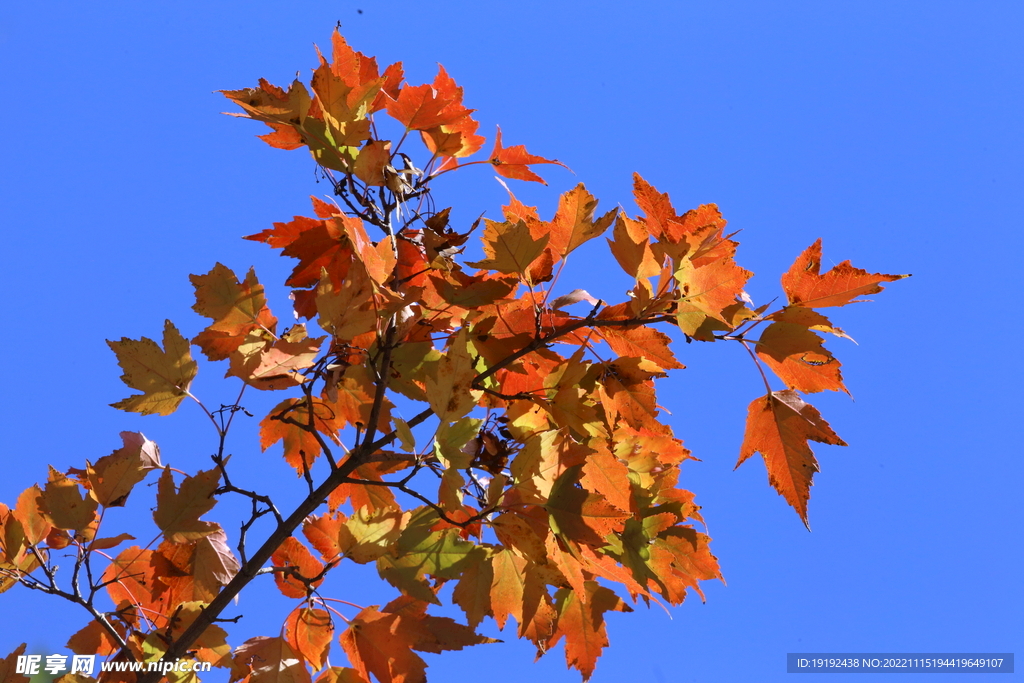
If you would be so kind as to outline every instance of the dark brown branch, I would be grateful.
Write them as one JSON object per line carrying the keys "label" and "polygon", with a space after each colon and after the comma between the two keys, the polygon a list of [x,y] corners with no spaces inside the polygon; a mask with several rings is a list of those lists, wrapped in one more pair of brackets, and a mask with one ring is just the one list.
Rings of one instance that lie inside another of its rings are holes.
{"label": "dark brown branch", "polygon": [[85,608],[100,625],[120,647],[123,654],[131,661],[136,661],[134,655],[121,635],[106,618],[105,615],[96,610],[92,602],[92,598],[100,587],[90,586],[91,592],[89,600],[85,599],[81,594],[76,583],[74,587],[75,593],[69,593],[58,588],[55,579],[55,571],[43,559],[42,555],[32,544],[29,548],[40,564],[49,582],[49,587],[33,578],[31,582],[27,581],[29,575],[18,572],[17,577],[20,583],[31,589],[39,590],[45,593],[55,595]]}
{"label": "dark brown branch", "polygon": [[601,320],[593,317],[594,311],[585,318],[576,320],[554,330],[550,333],[539,337],[518,351],[511,354],[475,377],[471,385],[474,389],[482,390],[481,382],[507,367],[520,358],[544,347],[561,337],[584,327],[627,327],[662,322],[673,322],[674,316],[658,316],[651,318],[640,318],[620,320]]}
{"label": "dark brown branch", "polygon": [[393,315],[386,332],[383,347],[383,356],[381,362],[379,377],[366,431],[361,442],[364,457],[368,455],[374,451],[366,452],[365,445],[370,442],[375,434],[377,425],[382,408],[391,372],[390,364],[397,324]]}
{"label": "dark brown branch", "polygon": [[[504,400],[528,400],[542,398],[542,396],[538,393],[520,392],[516,394],[504,394],[495,390],[484,387],[477,387],[481,390],[488,394]],[[543,389],[537,389],[536,392],[543,392]]]}
{"label": "dark brown branch", "polygon": [[320,433],[316,428],[315,419],[316,421],[315,406],[312,396],[312,382],[307,382],[303,387],[303,392],[306,397],[308,420],[307,431],[313,434],[313,435],[329,463],[332,470],[336,468],[337,464],[330,449]]}
{"label": "dark brown branch", "polygon": [[[249,530],[256,521],[268,513],[273,512],[270,508],[259,509],[257,500],[253,497],[252,502],[252,512],[249,520],[243,523],[240,528],[240,535],[237,547],[241,560],[243,564],[247,561],[246,548],[247,535]],[[281,519],[278,515],[279,523]]]}
{"label": "dark brown branch", "polygon": [[269,496],[264,495],[240,488],[232,484],[226,469],[226,465],[227,459],[223,458],[219,453],[210,457],[217,465],[221,474],[224,484],[213,493],[219,495],[225,493],[236,493],[249,498],[253,501],[254,511],[257,502],[267,506],[267,510],[261,513],[260,516],[269,512],[274,514],[277,519],[278,523],[282,523],[283,518]]}
{"label": "dark brown branch", "polygon": [[396,489],[420,501],[435,511],[442,520],[454,526],[466,527],[486,517],[495,511],[497,507],[487,508],[463,521],[458,521],[448,517],[444,509],[421,494],[405,485],[406,480],[398,482],[374,481],[358,479],[350,479],[348,483],[354,483],[392,488]]}
{"label": "dark brown branch", "polygon": [[[335,488],[348,480],[348,476],[370,455],[397,438],[397,431],[393,430],[375,441],[365,438],[337,468],[330,473],[323,483],[301,502],[296,508],[270,535],[232,579],[184,632],[178,638],[161,657],[161,661],[175,661],[183,657],[192,645],[221,614],[241,591],[263,568],[272,555],[303,521],[319,507]],[[420,424],[433,414],[430,409],[426,409],[409,421],[410,428]],[[147,672],[139,678],[138,683],[158,683],[161,674],[157,672]],[[379,400],[374,400],[378,410],[373,419],[379,418],[379,407],[383,400],[382,394]]]}
{"label": "dark brown branch", "polygon": [[214,623],[232,623],[237,624],[242,617],[243,619],[243,615],[236,615],[235,617],[229,618],[221,618],[214,620]]}

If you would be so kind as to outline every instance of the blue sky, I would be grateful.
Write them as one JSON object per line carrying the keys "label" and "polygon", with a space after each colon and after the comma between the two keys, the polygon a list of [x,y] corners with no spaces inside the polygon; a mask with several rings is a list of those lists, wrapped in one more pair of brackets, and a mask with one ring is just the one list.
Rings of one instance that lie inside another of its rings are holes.
{"label": "blue sky", "polygon": [[[158,335],[168,317],[190,336],[201,330],[187,276],[222,262],[240,272],[255,264],[280,315],[289,303],[280,283],[292,266],[266,248],[239,238],[309,211],[309,194],[324,195],[308,155],[271,149],[255,138],[263,126],[219,115],[231,107],[216,91],[306,77],[338,20],[349,43],[385,64],[402,60],[410,83],[430,81],[439,61],[462,87],[488,138],[500,123],[506,142],[567,163],[574,171],[543,167],[549,188],[512,181],[517,196],[550,216],[559,194],[582,180],[607,209],[621,203],[632,214],[631,173],[638,171],[683,210],[716,201],[742,242],[738,262],[758,274],[748,289],[759,304],[780,295],[778,277],[804,248],[822,236],[826,260],[915,277],[892,284],[874,302],[834,310],[832,319],[859,342],[831,342],[854,398],[815,395],[813,402],[850,447],[816,449],[822,469],[811,492],[811,534],[767,484],[763,465],[753,460],[734,472],[747,404],[759,393],[760,379],[739,348],[695,344],[678,348],[685,369],[660,382],[659,395],[675,431],[702,462],[685,464],[681,484],[696,493],[726,579],[667,615],[658,608],[609,617],[610,642],[592,681],[781,681],[787,652],[1020,652],[1024,634],[1018,414],[1024,135],[1023,6],[1012,2],[649,2],[634,6],[608,2],[257,2],[7,3],[0,12],[0,75],[8,95],[3,109],[2,251],[4,391],[0,393],[0,500],[10,503],[52,465],[63,471],[116,449],[120,430],[142,431],[160,444],[165,461],[186,470],[207,467],[213,437],[194,407],[163,419],[124,414],[107,405],[128,395],[105,339]],[[532,664],[532,647],[509,641],[427,659],[432,680],[577,681],[559,650]],[[37,652],[58,652],[87,615],[16,588],[0,596],[0,657],[26,639]],[[438,182],[434,196],[470,220],[483,211],[495,217],[508,195],[482,166]],[[291,606],[267,583],[243,593],[231,644],[278,628]],[[259,480],[289,476],[276,452],[259,453],[252,423],[234,433],[231,448]],[[596,250],[573,264],[562,281],[620,298],[623,288]],[[390,599],[371,572],[354,572],[337,596],[368,604]],[[202,367],[195,387],[214,404],[234,400],[217,367]],[[280,397],[250,396],[252,413],[266,412]],[[137,502],[121,519],[129,526],[149,513]]]}

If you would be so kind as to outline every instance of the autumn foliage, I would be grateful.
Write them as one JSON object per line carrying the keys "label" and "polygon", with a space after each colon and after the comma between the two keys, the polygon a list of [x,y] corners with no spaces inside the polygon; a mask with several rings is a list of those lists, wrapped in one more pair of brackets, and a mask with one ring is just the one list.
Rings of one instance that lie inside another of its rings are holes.
{"label": "autumn foliage", "polygon": [[[743,289],[752,274],[735,262],[737,245],[713,203],[678,213],[668,198],[636,174],[632,190],[640,214],[601,210],[582,183],[562,194],[554,215],[546,218],[511,195],[500,215],[461,225],[430,194],[435,177],[484,164],[503,178],[542,182],[539,167],[560,164],[494,137],[489,149],[453,78],[441,67],[432,84],[406,84],[401,63],[381,69],[334,33],[330,58],[321,54],[310,83],[223,91],[240,115],[269,125],[264,141],[280,150],[307,148],[333,189],[332,198],[312,198],[312,212],[245,237],[277,250],[295,265],[287,281],[299,323],[285,327],[271,311],[255,271],[239,274],[219,263],[192,279],[196,310],[209,324],[190,341],[168,320],[159,339],[109,341],[131,393],[113,406],[132,413],[171,415],[189,398],[208,414],[219,443],[207,469],[186,475],[164,463],[154,442],[127,431],[118,450],[64,473],[55,469],[0,512],[0,591],[19,586],[66,598],[84,607],[83,625],[67,643],[70,650],[115,661],[200,660],[230,670],[230,680],[413,683],[426,680],[423,652],[436,653],[494,641],[476,632],[484,619],[535,645],[539,657],[562,642],[568,664],[589,679],[608,638],[604,615],[655,602],[676,605],[721,574],[693,494],[679,487],[680,465],[693,456],[660,417],[655,382],[682,367],[673,342],[725,342],[744,346],[766,389],[750,403],[737,466],[759,452],[771,483],[806,523],[810,485],[818,467],[809,442],[846,445],[805,397],[820,391],[847,391],[838,362],[821,335],[846,336],[821,310],[858,301],[903,276],[869,273],[845,261],[823,273],[821,240],[808,247],[781,278],[784,300],[778,308],[754,304]],[[225,439],[245,401],[212,410],[189,391],[198,369],[195,350],[245,390],[281,392],[280,403],[257,422],[262,448],[281,450],[284,460],[266,481],[289,469],[306,497],[294,510],[278,509],[271,490],[247,490],[232,477],[244,455],[225,453]],[[229,646],[225,621],[239,612],[232,599],[261,573],[295,604],[278,633]],[[558,280],[575,249],[604,237],[628,291],[622,301],[605,302]],[[396,593],[388,605],[355,605],[353,595],[329,595],[331,572],[343,562],[371,564]],[[160,535],[145,548],[103,523],[105,510],[130,503],[151,513]],[[232,495],[252,503],[249,519],[213,521],[217,502]],[[465,614],[465,623],[429,613],[448,596]],[[482,240],[482,259],[463,258],[471,236]],[[101,680],[135,680],[135,673],[103,673]],[[57,554],[74,559],[59,575],[53,569]],[[769,371],[786,387],[773,391]],[[377,133],[395,129],[400,140]]]}

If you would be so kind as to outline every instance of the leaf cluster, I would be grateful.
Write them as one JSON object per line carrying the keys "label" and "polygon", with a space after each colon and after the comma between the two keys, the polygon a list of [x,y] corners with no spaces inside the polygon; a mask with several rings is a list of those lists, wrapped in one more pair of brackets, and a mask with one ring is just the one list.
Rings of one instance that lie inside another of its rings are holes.
{"label": "leaf cluster", "polygon": [[[845,336],[819,309],[844,306],[904,276],[867,272],[844,262],[822,274],[820,240],[803,252],[782,278],[785,306],[755,305],[744,290],[752,273],[735,263],[738,243],[713,203],[678,214],[669,199],[636,174],[633,189],[639,216],[615,209],[603,213],[582,183],[562,194],[550,220],[512,196],[499,217],[459,226],[431,195],[434,178],[476,164],[488,164],[504,178],[544,182],[532,167],[558,163],[503,144],[499,129],[486,160],[469,160],[486,144],[456,82],[442,68],[430,84],[408,85],[400,63],[381,69],[334,33],[330,60],[321,53],[311,81],[223,92],[242,112],[272,129],[262,139],[277,149],[307,149],[334,190],[331,200],[313,198],[312,216],[298,216],[245,238],[264,243],[295,262],[288,280],[297,323],[282,330],[253,269],[242,278],[222,263],[192,278],[196,312],[210,321],[190,342],[168,320],[161,345],[151,339],[109,341],[133,393],[113,407],[143,414],[169,415],[190,397],[209,417],[219,444],[208,469],[188,476],[164,464],[153,441],[126,431],[123,447],[78,471],[51,471],[45,485],[28,488],[12,507],[0,506],[0,591],[19,585],[72,600],[87,610],[91,619],[67,644],[73,651],[118,661],[197,660],[230,670],[232,682],[293,681],[410,683],[426,680],[421,656],[493,641],[475,631],[486,617],[533,643],[539,657],[562,642],[568,664],[589,679],[608,640],[604,615],[652,602],[676,605],[721,573],[692,493],[679,487],[680,464],[693,457],[661,417],[655,383],[682,366],[666,328],[689,342],[741,345],[764,380],[765,394],[751,401],[738,464],[760,452],[772,485],[806,522],[811,478],[818,468],[808,442],[846,445],[803,396],[822,391],[846,391],[838,362],[820,335]],[[294,511],[280,511],[269,492],[243,489],[230,477],[237,463],[224,446],[247,389],[285,393],[258,425],[263,450],[281,446],[284,464],[309,491]],[[277,635],[252,638],[232,649],[221,625],[239,591],[268,573],[281,594],[296,601]],[[566,262],[581,245],[603,236],[628,288],[623,301],[607,302],[557,285]],[[106,509],[122,506],[145,478],[156,477],[155,540],[114,550],[135,539],[103,529]],[[397,596],[383,607],[327,596],[329,575],[344,561],[373,566]],[[224,367],[243,391],[234,403],[211,411],[190,389],[199,367],[191,348]],[[252,505],[232,551],[222,524],[206,519],[224,496],[240,496]],[[449,584],[467,623],[428,614]],[[60,550],[74,558],[70,585],[58,583],[53,556]],[[462,251],[478,230],[485,258],[467,263]],[[384,115],[400,124],[400,140],[384,139]],[[272,532],[254,544],[252,527],[265,517]],[[418,167],[410,155],[413,132],[425,149]],[[348,667],[330,662],[331,643],[339,645]],[[133,680],[134,674],[107,672],[102,680]],[[769,371],[786,387],[773,391]]]}

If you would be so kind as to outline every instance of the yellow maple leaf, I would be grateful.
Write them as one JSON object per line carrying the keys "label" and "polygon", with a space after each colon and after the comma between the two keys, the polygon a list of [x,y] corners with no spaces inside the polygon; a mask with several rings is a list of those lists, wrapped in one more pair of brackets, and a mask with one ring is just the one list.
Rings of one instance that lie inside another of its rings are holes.
{"label": "yellow maple leaf", "polygon": [[166,415],[172,414],[187,395],[188,388],[197,373],[197,364],[191,356],[188,342],[168,319],[164,327],[163,350],[155,341],[144,337],[140,340],[124,338],[116,342],[108,340],[108,344],[117,356],[119,365],[125,371],[121,378],[128,387],[144,392],[129,397],[111,405],[116,408],[129,412]]}
{"label": "yellow maple leaf", "polygon": [[525,278],[530,265],[540,256],[548,242],[550,236],[546,234],[537,239],[533,238],[527,224],[523,221],[499,223],[488,219],[483,237],[483,248],[487,259],[466,264],[479,269],[489,269],[508,274],[516,273]]}

